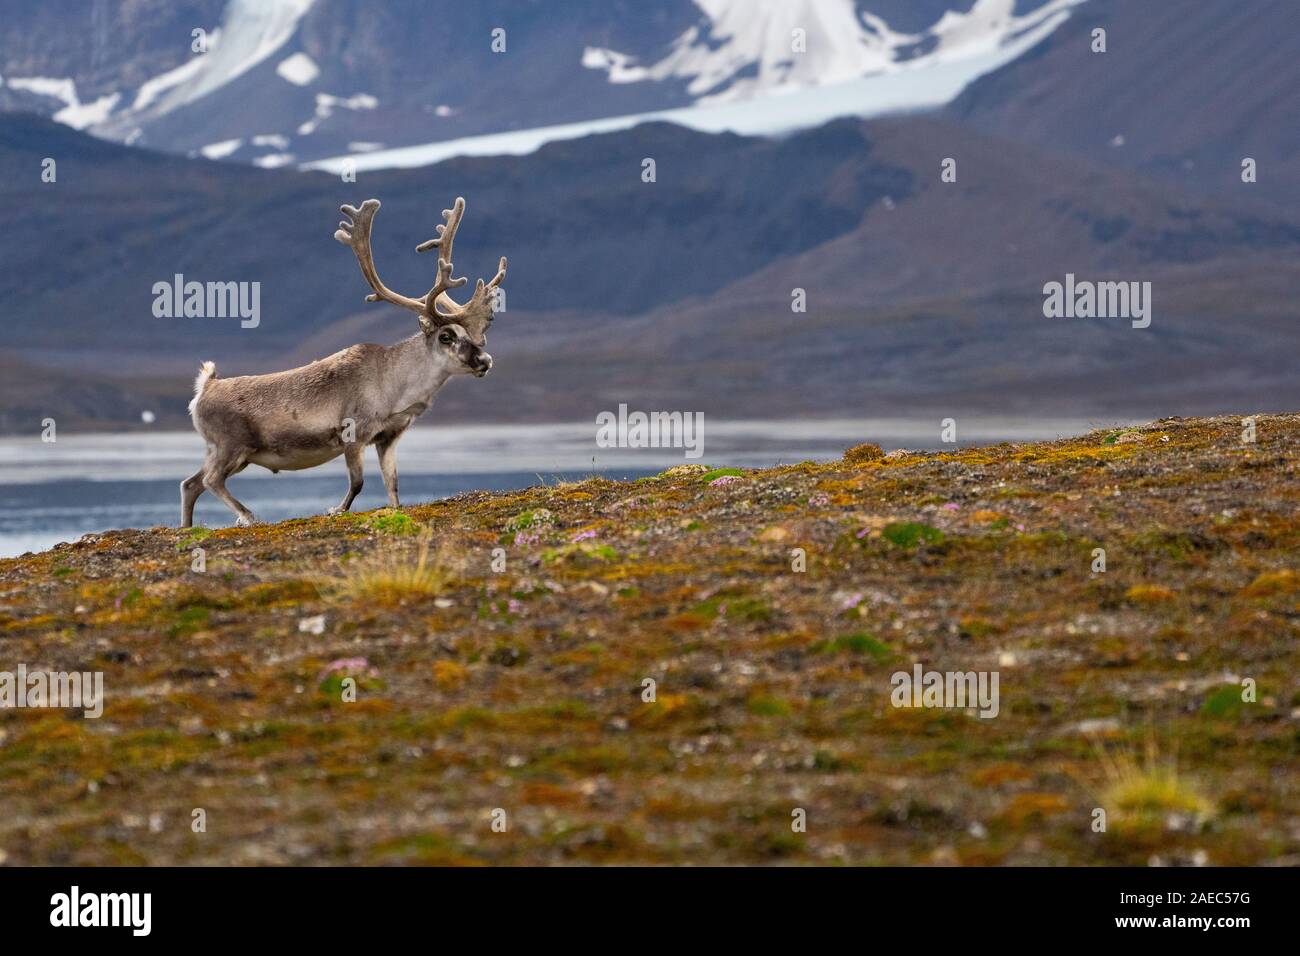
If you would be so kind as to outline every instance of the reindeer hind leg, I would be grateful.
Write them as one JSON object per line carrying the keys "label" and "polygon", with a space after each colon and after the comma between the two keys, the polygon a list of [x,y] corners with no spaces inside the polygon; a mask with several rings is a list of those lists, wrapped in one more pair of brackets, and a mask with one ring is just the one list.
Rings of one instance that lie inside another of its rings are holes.
{"label": "reindeer hind leg", "polygon": [[204,467],[183,481],[180,485],[182,504],[182,515],[181,528],[188,528],[192,526],[193,520],[193,513],[196,501],[205,489],[204,478],[206,463]]}
{"label": "reindeer hind leg", "polygon": [[217,496],[236,514],[236,526],[248,526],[258,521],[253,513],[233,496],[224,486],[227,478],[243,469],[245,463],[242,454],[226,455],[214,455],[206,465],[203,476],[205,488]]}

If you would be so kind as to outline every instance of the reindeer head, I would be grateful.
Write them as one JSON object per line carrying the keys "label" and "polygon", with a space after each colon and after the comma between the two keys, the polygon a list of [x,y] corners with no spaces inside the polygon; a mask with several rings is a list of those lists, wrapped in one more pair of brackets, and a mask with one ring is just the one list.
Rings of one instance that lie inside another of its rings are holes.
{"label": "reindeer head", "polygon": [[417,253],[437,248],[439,252],[435,284],[422,298],[412,298],[391,291],[380,280],[374,265],[371,241],[373,219],[380,206],[378,199],[367,199],[359,209],[346,204],[340,208],[349,221],[342,221],[333,236],[339,241],[352,247],[364,276],[373,290],[365,301],[385,301],[417,313],[422,330],[431,342],[437,341],[439,346],[460,348],[461,334],[456,334],[457,344],[443,342],[439,332],[458,325],[467,342],[481,352],[488,326],[493,319],[493,294],[505,278],[507,259],[501,256],[497,274],[487,283],[479,279],[470,300],[463,305],[457,303],[446,293],[467,283],[466,277],[452,278],[452,245],[465,208],[465,199],[458,197],[452,209],[442,211],[447,223],[436,225],[438,236],[416,246]]}

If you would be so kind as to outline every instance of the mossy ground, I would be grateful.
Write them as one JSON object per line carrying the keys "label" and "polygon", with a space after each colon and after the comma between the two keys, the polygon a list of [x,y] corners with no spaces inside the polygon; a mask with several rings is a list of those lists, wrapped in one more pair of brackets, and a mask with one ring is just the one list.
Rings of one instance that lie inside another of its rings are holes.
{"label": "mossy ground", "polygon": [[[108,702],[99,721],[68,711],[0,710],[0,858],[19,864],[315,863],[834,863],[1095,864],[1300,862],[1300,667],[1300,416],[1259,416],[1256,444],[1243,444],[1239,418],[1175,420],[1048,443],[848,458],[701,479],[705,469],[682,468],[631,485],[600,479],[510,493],[477,493],[403,510],[454,563],[446,586],[385,607],[318,582],[384,549],[414,548],[413,526],[393,517],[317,517],[207,534],[166,529],[104,533],[39,555],[0,561],[0,669],[103,670]],[[965,711],[892,708],[890,674],[919,662],[928,670],[998,670],[1002,711],[992,720]],[[1094,833],[1094,813],[1117,788],[1108,754],[1144,748],[1150,738],[1178,775],[1140,787],[1144,814]],[[356,702],[339,699],[343,673],[358,677]],[[191,571],[193,547],[205,549],[206,572]],[[794,809],[806,811],[807,832],[791,831]],[[193,810],[206,812],[206,833],[192,831]],[[1092,571],[1095,548],[1105,548],[1106,572]],[[1253,703],[1240,699],[1245,678],[1258,688]],[[806,571],[792,571],[794,548],[806,554]],[[506,832],[492,830],[495,809],[505,810]],[[643,701],[645,679],[656,681],[656,701]]]}

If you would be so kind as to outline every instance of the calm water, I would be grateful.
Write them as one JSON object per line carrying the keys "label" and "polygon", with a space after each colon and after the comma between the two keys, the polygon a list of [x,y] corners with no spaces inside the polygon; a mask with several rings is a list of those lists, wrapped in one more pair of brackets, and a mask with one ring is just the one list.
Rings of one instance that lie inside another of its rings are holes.
{"label": "calm water", "polygon": [[[603,449],[595,446],[595,424],[416,428],[406,433],[398,449],[402,499],[412,504],[477,489],[514,489],[599,474],[621,478],[640,477],[689,460],[715,465],[763,465],[838,458],[847,446],[871,440],[886,448],[939,448],[938,424],[930,422],[845,420],[809,422],[706,422],[702,458],[686,459],[681,449]],[[43,443],[38,436],[0,438],[0,558],[44,549],[98,530],[175,525],[179,519],[179,481],[199,468],[203,455],[203,443],[193,432],[60,435],[55,443]],[[230,490],[264,521],[321,513],[342,499],[347,473],[340,458],[314,470],[275,475],[255,466],[228,481]],[[961,444],[1049,438],[1078,433],[1106,423],[1067,420],[1023,422],[991,421],[963,423]],[[384,506],[386,499],[374,452],[366,451],[366,486],[353,509],[362,510]],[[204,494],[196,510],[196,522],[219,528],[233,523],[231,513],[210,494]]]}

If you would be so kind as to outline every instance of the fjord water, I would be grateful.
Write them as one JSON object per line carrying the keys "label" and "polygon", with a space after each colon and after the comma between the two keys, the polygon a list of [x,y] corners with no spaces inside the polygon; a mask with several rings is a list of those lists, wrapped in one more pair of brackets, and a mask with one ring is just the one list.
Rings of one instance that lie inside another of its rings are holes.
{"label": "fjord water", "polygon": [[[402,500],[410,505],[475,490],[507,490],[588,477],[637,478],[682,463],[755,466],[837,458],[851,445],[873,441],[885,448],[941,448],[939,420],[706,421],[702,456],[689,460],[681,448],[598,448],[595,424],[435,426],[409,430],[398,448]],[[198,469],[205,449],[194,432],[138,432],[114,434],[59,434],[54,442],[42,442],[38,434],[0,438],[0,557],[11,557],[109,529],[176,526],[179,514],[179,482]],[[312,470],[274,475],[254,465],[228,482],[230,490],[265,522],[319,514],[340,501],[347,483],[342,458]],[[959,425],[959,445],[1055,438],[1079,433],[1106,423],[1075,420],[1010,421],[984,418]],[[352,508],[355,512],[385,506],[386,498],[374,453],[366,452],[366,486]],[[230,512],[210,494],[203,495],[196,510],[195,523],[221,528],[233,522]]]}

